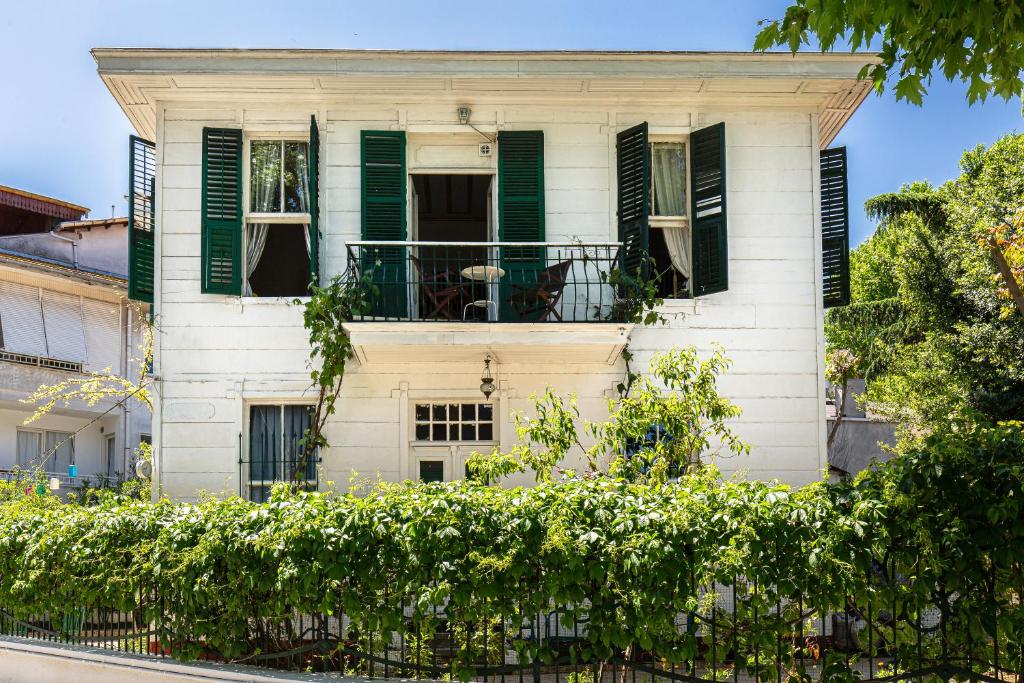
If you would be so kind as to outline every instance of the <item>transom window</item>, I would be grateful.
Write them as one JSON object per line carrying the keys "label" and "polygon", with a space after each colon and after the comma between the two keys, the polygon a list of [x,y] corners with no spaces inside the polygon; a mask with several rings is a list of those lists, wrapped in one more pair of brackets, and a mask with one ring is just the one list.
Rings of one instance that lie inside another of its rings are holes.
{"label": "transom window", "polygon": [[415,405],[415,440],[420,441],[489,441],[494,440],[493,405],[488,403],[468,402],[458,403],[419,403]]}
{"label": "transom window", "polygon": [[245,242],[245,295],[262,297],[285,296],[301,296],[307,294],[310,275],[310,231],[309,142],[302,140],[269,140],[253,139],[249,146],[249,192]]}
{"label": "transom window", "polygon": [[318,460],[315,453],[306,458],[304,446],[300,442],[311,423],[311,405],[254,405],[250,407],[248,476],[250,499],[257,502],[266,501],[274,484],[280,482],[295,482],[310,490],[317,489],[318,472],[317,468]]}

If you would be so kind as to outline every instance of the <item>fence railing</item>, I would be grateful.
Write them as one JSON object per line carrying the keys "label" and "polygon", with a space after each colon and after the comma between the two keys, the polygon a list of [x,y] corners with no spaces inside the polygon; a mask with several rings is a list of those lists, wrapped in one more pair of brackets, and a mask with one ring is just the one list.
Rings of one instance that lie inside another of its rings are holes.
{"label": "fence railing", "polygon": [[615,288],[608,283],[609,274],[620,265],[620,243],[476,242],[356,241],[347,243],[349,270],[358,278],[370,284],[372,310],[364,319],[377,320],[507,322],[590,322],[615,321]]}
{"label": "fence railing", "polygon": [[1022,649],[1014,628],[1014,605],[999,601],[1005,590],[992,578],[967,596],[947,592],[942,585],[918,585],[914,568],[881,563],[864,580],[862,598],[849,597],[835,605],[809,605],[793,587],[768,586],[736,577],[692,591],[702,597],[690,610],[674,611],[666,605],[648,606],[653,622],[668,615],[671,626],[650,642],[617,647],[590,637],[588,626],[590,610],[634,609],[626,595],[620,606],[592,605],[587,601],[535,611],[499,595],[479,598],[519,606],[502,617],[474,618],[447,610],[447,601],[429,605],[421,598],[383,594],[358,597],[367,603],[402,607],[403,623],[386,628],[350,618],[342,604],[322,613],[265,615],[256,604],[238,653],[225,657],[176,624],[174,595],[161,595],[140,585],[133,606],[69,605],[60,614],[22,614],[13,605],[0,607],[0,634],[164,657],[180,657],[243,663],[290,671],[341,672],[379,678],[471,679],[477,681],[532,681],[536,683],[624,683],[672,681],[719,683],[723,681],[911,681],[966,680],[996,683],[1021,680]]}

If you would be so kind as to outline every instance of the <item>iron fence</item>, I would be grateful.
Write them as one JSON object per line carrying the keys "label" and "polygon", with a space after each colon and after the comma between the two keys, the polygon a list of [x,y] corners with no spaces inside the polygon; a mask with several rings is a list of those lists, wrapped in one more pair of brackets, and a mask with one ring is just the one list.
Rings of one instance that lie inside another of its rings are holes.
{"label": "iron fence", "polygon": [[184,628],[175,614],[175,597],[139,586],[136,604],[115,606],[70,606],[59,614],[24,614],[9,605],[0,610],[0,631],[5,635],[75,644],[152,656],[223,661],[294,671],[339,672],[376,678],[466,679],[485,682],[588,683],[684,682],[689,683],[813,681],[911,681],[966,680],[994,683],[1020,680],[1022,650],[1013,623],[1019,619],[1019,597],[1008,600],[992,569],[990,579],[957,595],[936,584],[921,585],[914,568],[882,562],[865,579],[858,597],[848,596],[834,605],[808,605],[799,592],[738,577],[691,589],[698,598],[691,610],[667,612],[672,627],[649,643],[616,648],[590,636],[590,615],[596,610],[627,609],[628,595],[620,605],[592,605],[587,601],[535,611],[515,599],[481,595],[481,605],[491,600],[515,607],[502,617],[470,619],[444,601],[428,605],[418,596],[362,595],[366,605],[402,606],[403,622],[386,628],[350,617],[341,604],[329,612],[265,615],[256,604],[238,653],[227,657]]}
{"label": "iron fence", "polygon": [[357,241],[347,243],[349,269],[356,278],[370,285],[371,310],[364,320],[507,322],[617,322],[616,290],[609,282],[609,274],[620,266],[620,243],[432,242],[399,241],[383,242]]}

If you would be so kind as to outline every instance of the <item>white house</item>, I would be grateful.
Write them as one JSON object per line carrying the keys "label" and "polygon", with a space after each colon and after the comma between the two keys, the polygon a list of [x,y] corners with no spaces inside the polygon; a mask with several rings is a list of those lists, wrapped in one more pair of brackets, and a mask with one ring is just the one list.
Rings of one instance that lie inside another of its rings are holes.
{"label": "white house", "polygon": [[[204,491],[259,496],[294,463],[312,399],[301,308],[289,302],[304,293],[311,274],[322,282],[347,271],[370,278],[376,292],[372,314],[346,324],[356,349],[312,482],[346,488],[353,474],[390,480],[459,478],[469,452],[513,444],[512,411],[530,408],[530,395],[549,387],[577,394],[584,417],[600,418],[624,373],[620,352],[627,343],[641,367],[657,351],[691,343],[704,352],[720,343],[734,363],[721,388],[745,410],[735,427],[754,447],[750,456],[718,462],[723,469],[800,484],[819,479],[826,468],[822,322],[824,305],[842,303],[848,285],[845,150],[824,151],[870,90],[857,76],[865,56],[811,54],[95,49],[98,72],[138,132],[137,154],[154,154],[154,173],[136,175],[140,197],[153,187],[156,231],[136,230],[136,295],[154,302],[157,325],[155,435],[157,491],[183,499]],[[646,252],[655,259],[672,324],[655,328],[634,327],[616,316],[615,289],[602,276],[623,265],[632,273]],[[490,357],[498,389],[486,400],[479,389],[485,357]]]}
{"label": "white house", "polygon": [[[150,440],[150,411],[139,401],[102,400],[91,406],[80,400],[66,406],[62,403],[40,419],[25,425],[35,408],[22,402],[40,386],[86,378],[89,373],[112,373],[138,379],[143,316],[147,315],[147,305],[129,302],[127,286],[127,220],[122,219],[65,221],[52,230],[0,236],[0,476],[7,476],[16,467],[26,470],[42,469],[62,479],[64,486],[80,484],[83,479],[117,481],[131,474],[134,454],[140,442]],[[70,465],[77,466],[76,478],[68,478]],[[56,201],[37,197],[37,201]]]}

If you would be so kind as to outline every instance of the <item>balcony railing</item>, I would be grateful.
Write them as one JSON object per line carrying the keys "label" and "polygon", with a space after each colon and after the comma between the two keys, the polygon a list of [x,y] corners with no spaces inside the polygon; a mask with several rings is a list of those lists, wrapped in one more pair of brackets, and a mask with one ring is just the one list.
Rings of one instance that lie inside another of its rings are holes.
{"label": "balcony railing", "polygon": [[620,243],[475,242],[357,241],[347,243],[350,273],[370,288],[371,311],[362,320],[454,322],[617,322],[616,289],[609,282],[609,274],[620,265]]}

